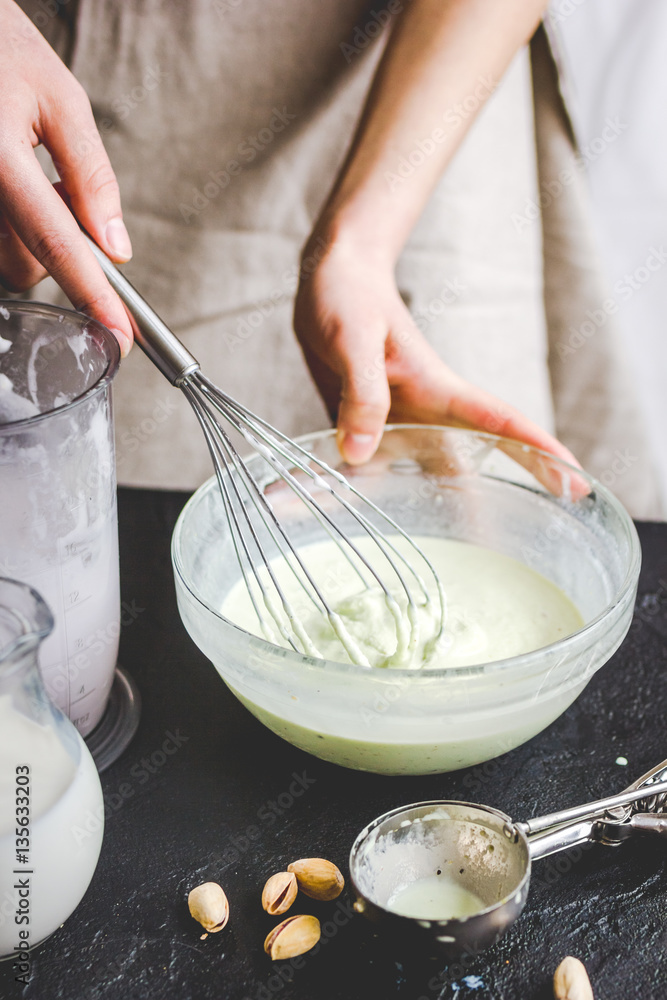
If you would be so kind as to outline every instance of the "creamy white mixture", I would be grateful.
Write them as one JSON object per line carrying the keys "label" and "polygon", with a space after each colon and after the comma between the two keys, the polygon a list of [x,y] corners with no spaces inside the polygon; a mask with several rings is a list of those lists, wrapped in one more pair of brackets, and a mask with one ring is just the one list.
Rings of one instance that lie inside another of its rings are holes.
{"label": "creamy white mixture", "polygon": [[39,410],[32,401],[16,393],[12,382],[7,375],[0,373],[0,424],[7,423],[28,418],[38,414]]}
{"label": "creamy white mixture", "polygon": [[437,920],[460,919],[471,916],[486,908],[486,904],[477,896],[448,875],[442,874],[417,879],[394,892],[385,905],[387,909],[401,915],[428,920]]}
{"label": "creamy white mixture", "polygon": [[[448,539],[426,536],[414,538],[438,573],[446,598],[445,624],[441,635],[439,594],[434,580],[403,538],[391,540],[419,572],[427,586],[428,601],[409,573],[404,574],[417,604],[411,627],[406,595],[371,538],[354,539],[356,544],[385,580],[400,611],[401,626],[397,626],[396,613],[378,586],[364,587],[357,574],[334,541],[326,540],[299,549],[299,553],[353,644],[342,641],[325,615],[309,600],[284,559],[276,559],[271,565],[291,608],[300,623],[297,633],[310,639],[309,654],[340,662],[353,662],[384,667],[436,668],[466,666],[504,659],[546,646],[581,628],[584,620],[567,595],[543,576],[509,556],[478,546]],[[285,647],[288,643],[256,594],[265,622],[261,625],[243,579],[233,587],[221,607],[222,615],[246,630]],[[275,590],[269,585],[272,610],[285,632],[290,627]],[[403,643],[401,628],[408,630],[408,646]]]}

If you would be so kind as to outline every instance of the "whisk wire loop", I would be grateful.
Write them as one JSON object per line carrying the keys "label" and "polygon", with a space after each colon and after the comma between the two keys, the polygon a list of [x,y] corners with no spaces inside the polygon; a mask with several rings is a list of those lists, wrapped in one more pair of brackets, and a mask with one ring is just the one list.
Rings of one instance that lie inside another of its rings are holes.
{"label": "whisk wire loop", "polygon": [[[439,605],[439,627],[431,642],[435,645],[441,638],[446,622],[446,598],[438,576],[432,564],[423,551],[394,519],[361,493],[340,473],[247,409],[214,385],[199,372],[194,376],[203,394],[220,414],[235,428],[304,502],[323,525],[350,562],[350,549],[376,581],[384,594],[386,603],[396,623],[398,645],[394,657],[399,664],[412,653],[419,640],[417,610],[413,593],[395,560],[406,567],[417,583],[424,604],[432,604],[432,598],[421,576],[410,562],[367,516],[349,502],[344,495],[323,477],[322,473],[363,502],[388,525],[409,543],[430,571],[435,582]],[[389,564],[394,575],[406,595],[409,625],[407,629],[402,613],[381,574],[359,549],[352,538],[334,521],[313,496],[293,475],[277,456],[284,458],[305,474],[321,489],[331,494],[375,542]]]}
{"label": "whisk wire loop", "polygon": [[[300,631],[297,618],[275,577],[271,564],[258,537],[252,520],[247,517],[247,525],[258,553],[275,588],[288,621],[293,624],[294,633],[285,628],[260,578],[245,535],[241,527],[228,482],[234,491],[239,507],[243,509],[243,500],[239,490],[237,479],[233,475],[224,476],[223,471],[231,472],[230,459],[223,449],[226,435],[222,428],[217,428],[219,436],[214,433],[205,407],[188,385],[184,384],[182,388],[192,407],[202,428],[213,462],[228,522],[233,545],[252,604],[264,631],[268,638],[273,638],[272,631],[258,605],[254,589],[246,568],[246,561],[261,593],[264,604],[272,620],[285,640],[297,651],[300,651],[293,636]],[[313,644],[307,651],[312,655],[318,655]],[[306,647],[311,641],[304,631]],[[241,557],[241,547],[247,561]]]}
{"label": "whisk wire loop", "polygon": [[[224,483],[223,496],[232,534],[239,533],[243,541],[243,530],[237,510],[230,500],[224,474],[232,482],[238,506],[249,529],[265,570],[275,588],[291,627],[306,654],[317,657],[321,655],[286,596],[277,579],[271,561],[267,556],[240,492],[239,483],[244,486],[248,498],[258,513],[264,527],[270,535],[291,571],[316,607],[326,615],[334,632],[351,659],[363,666],[370,666],[368,659],[337,613],[332,609],[272,508],[260,486],[234,447],[228,435],[190,385],[183,384],[183,389],[202,425],[219,483]],[[250,565],[254,580],[262,595],[263,603],[280,632],[293,648],[299,649],[290,633],[286,631],[256,564],[244,541],[243,550]],[[257,601],[252,602],[265,634],[271,635],[271,630],[264,616],[258,612]],[[247,573],[243,571],[244,581],[252,594]],[[264,447],[259,441],[254,442],[250,434],[250,441],[257,447]],[[298,564],[303,577],[298,574],[293,562]],[[237,559],[240,555],[238,546],[234,543]],[[304,577],[312,592],[304,584]],[[313,596],[313,592],[319,602],[319,607]],[[290,474],[285,468],[284,475]]]}

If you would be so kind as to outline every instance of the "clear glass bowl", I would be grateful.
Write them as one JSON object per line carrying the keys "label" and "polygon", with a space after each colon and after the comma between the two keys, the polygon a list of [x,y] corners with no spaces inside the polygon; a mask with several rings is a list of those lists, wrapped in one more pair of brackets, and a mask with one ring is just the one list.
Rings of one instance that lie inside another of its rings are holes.
{"label": "clear glass bowl", "polygon": [[[513,749],[540,732],[565,710],[622,642],[631,622],[641,558],[638,536],[627,512],[603,485],[547,454],[506,439],[467,430],[413,425],[388,427],[376,457],[365,466],[344,470],[357,487],[413,534],[439,536],[480,544],[511,556],[546,576],[564,591],[578,607],[586,625],[566,638],[527,654],[465,668],[414,670],[366,668],[308,657],[249,634],[226,619],[219,610],[239,571],[216,480],[211,479],[193,495],[181,514],[171,543],[179,612],[191,637],[214,665],[229,688],[262,723],[289,742],[317,756],[351,768],[392,775],[437,773],[473,765]],[[288,489],[273,488],[271,503],[297,544],[313,540],[312,526]],[[332,466],[342,468],[332,431],[300,438],[300,443]],[[248,463],[264,488],[275,478],[256,455]]]}

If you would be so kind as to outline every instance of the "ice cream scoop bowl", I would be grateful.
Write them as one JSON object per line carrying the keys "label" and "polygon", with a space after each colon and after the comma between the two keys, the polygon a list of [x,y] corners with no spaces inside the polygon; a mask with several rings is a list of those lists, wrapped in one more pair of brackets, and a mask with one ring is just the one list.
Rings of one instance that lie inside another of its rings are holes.
{"label": "ice cream scoop bowl", "polygon": [[[572,702],[620,644],[630,625],[640,563],[639,541],[628,514],[604,486],[540,451],[493,435],[441,427],[405,426],[387,428],[376,456],[368,465],[345,471],[356,487],[415,535],[432,535],[488,547],[518,560],[553,581],[577,605],[585,624],[578,631],[548,646],[524,654],[467,667],[418,670],[370,668],[311,657],[275,645],[236,626],[219,609],[240,575],[215,480],[198,489],[182,512],[173,536],[172,553],[179,610],[188,632],[238,698],[273,732],[314,755],[349,767],[387,774],[435,774],[485,761],[527,741],[556,719]],[[300,520],[300,505],[291,503],[290,492],[265,475],[261,481],[280,519],[300,545],[317,540]],[[333,431],[302,438],[304,445],[334,467],[340,467]],[[569,490],[573,474],[587,490]],[[247,465],[261,476],[261,466],[251,458]]]}
{"label": "ice cream scoop bowl", "polygon": [[[638,782],[622,793],[525,822],[515,822],[506,814],[489,806],[449,800],[433,800],[400,807],[378,817],[361,831],[352,847],[349,864],[352,886],[356,896],[355,910],[410,951],[453,959],[477,953],[493,945],[518,918],[527,901],[532,861],[587,841],[615,845],[638,832],[653,832],[664,836],[666,825],[661,811],[667,789],[665,761],[647,785]],[[411,915],[406,915],[395,901],[399,889],[422,882],[431,885],[434,877],[458,885],[480,903],[479,911],[466,915],[443,913],[440,920],[425,908],[421,917],[412,899]]]}

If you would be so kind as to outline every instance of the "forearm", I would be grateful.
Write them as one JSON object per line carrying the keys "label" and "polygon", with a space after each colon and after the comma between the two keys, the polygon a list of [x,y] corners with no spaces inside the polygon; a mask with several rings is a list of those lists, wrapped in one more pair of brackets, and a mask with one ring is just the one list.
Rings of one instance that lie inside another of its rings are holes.
{"label": "forearm", "polygon": [[369,253],[384,256],[392,265],[423,209],[430,194],[482,106],[498,84],[517,51],[530,39],[546,6],[546,0],[405,0],[405,9],[399,13],[369,93],[351,148],[317,226],[337,241],[366,245]]}

